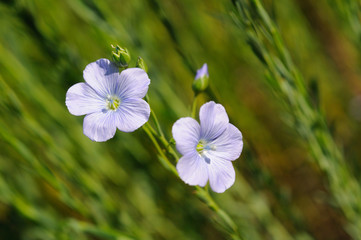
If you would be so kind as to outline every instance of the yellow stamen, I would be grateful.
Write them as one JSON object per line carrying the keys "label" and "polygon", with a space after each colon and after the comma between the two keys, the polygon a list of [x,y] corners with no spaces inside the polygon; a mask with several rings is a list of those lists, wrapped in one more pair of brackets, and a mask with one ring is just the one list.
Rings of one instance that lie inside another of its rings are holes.
{"label": "yellow stamen", "polygon": [[121,101],[120,101],[119,97],[115,96],[108,96],[106,100],[107,109],[109,110],[116,111],[120,105]]}

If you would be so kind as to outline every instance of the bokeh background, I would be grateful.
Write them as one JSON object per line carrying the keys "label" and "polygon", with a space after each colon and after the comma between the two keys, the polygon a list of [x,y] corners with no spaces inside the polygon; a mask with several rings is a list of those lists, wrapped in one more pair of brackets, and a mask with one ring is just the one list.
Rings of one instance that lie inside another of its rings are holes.
{"label": "bokeh background", "polygon": [[[65,95],[68,88],[74,84],[83,81],[82,72],[86,65],[98,59],[111,57],[111,44],[118,44],[129,49],[134,66],[137,57],[141,55],[148,65],[151,82],[149,93],[151,106],[157,114],[167,137],[171,137],[171,126],[178,118],[190,115],[193,94],[191,86],[196,70],[206,62],[209,68],[211,91],[200,96],[200,104],[212,99],[224,105],[231,120],[243,133],[245,145],[242,155],[234,164],[236,171],[236,184],[223,194],[212,194],[218,204],[227,211],[247,239],[321,239],[351,239],[347,229],[347,219],[335,203],[324,174],[311,159],[307,144],[285,120],[287,115],[282,102],[274,93],[264,76],[265,69],[246,42],[245,33],[235,25],[229,14],[234,9],[231,1],[223,0],[194,1],[190,0],[117,0],[1,0],[0,5],[0,240],[104,239],[229,239],[228,235],[219,226],[213,212],[195,196],[194,189],[168,172],[158,160],[156,151],[144,132],[140,129],[130,134],[117,131],[114,138],[104,143],[91,142],[82,132],[82,117],[71,116],[65,105]],[[263,0],[264,7],[275,22],[297,67],[304,77],[309,94],[317,100],[317,106],[324,115],[333,138],[341,150],[351,173],[360,181],[361,129],[360,21],[357,17],[359,6],[357,1],[319,0]]]}

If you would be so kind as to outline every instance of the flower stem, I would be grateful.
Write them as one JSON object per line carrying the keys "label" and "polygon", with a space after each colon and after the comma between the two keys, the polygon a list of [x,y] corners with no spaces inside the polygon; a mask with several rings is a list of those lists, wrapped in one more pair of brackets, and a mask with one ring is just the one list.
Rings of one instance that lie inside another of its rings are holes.
{"label": "flower stem", "polygon": [[211,210],[215,212],[222,221],[218,223],[231,235],[232,239],[237,240],[241,240],[243,239],[240,234],[238,230],[237,226],[232,219],[225,211],[220,208],[209,193],[207,189],[202,188],[198,186],[195,186],[196,190],[196,194],[200,200],[202,200]]}
{"label": "flower stem", "polygon": [[175,167],[169,160],[164,151],[159,144],[155,137],[156,136],[152,134],[152,131],[150,126],[147,122],[144,126],[143,124],[143,129],[156,148],[161,159],[162,160],[162,164],[166,164],[167,169],[168,169],[177,176],[178,176],[178,174]]}
{"label": "flower stem", "polygon": [[161,128],[157,117],[154,111],[152,109],[151,111],[151,115],[154,122],[156,126],[158,132],[161,137],[164,137],[164,134]]}
{"label": "flower stem", "polygon": [[[178,161],[178,155],[175,151],[170,145],[170,143],[166,138],[159,123],[158,119],[154,110],[152,108],[151,110],[151,114],[152,120],[153,120],[156,127],[157,131],[150,125],[148,125],[150,131],[152,132],[153,136],[157,138],[157,140],[161,142],[164,147],[165,148],[166,148],[169,153],[170,154],[171,154],[175,161]],[[149,104],[149,99],[150,101],[148,94],[145,97],[146,100]]]}
{"label": "flower stem", "polygon": [[195,94],[193,100],[191,112],[191,117],[195,119],[196,117],[197,100],[197,98],[198,94]]}
{"label": "flower stem", "polygon": [[[154,111],[152,110],[154,109],[151,109],[151,113],[150,113],[153,120],[156,126],[159,136],[164,136],[164,134],[161,128],[157,117]],[[145,99],[149,104],[150,99],[148,94],[146,94]]]}
{"label": "flower stem", "polygon": [[166,139],[164,135],[160,135],[152,126],[148,124],[149,131],[150,131],[154,138],[155,138],[162,143],[163,146],[167,151],[173,157],[176,162],[178,161],[179,157],[178,155],[170,144],[170,142]]}

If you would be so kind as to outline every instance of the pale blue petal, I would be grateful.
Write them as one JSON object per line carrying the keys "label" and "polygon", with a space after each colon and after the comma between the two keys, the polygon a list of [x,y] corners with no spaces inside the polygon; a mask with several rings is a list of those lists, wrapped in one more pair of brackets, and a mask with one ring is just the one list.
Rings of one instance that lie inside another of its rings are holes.
{"label": "pale blue petal", "polygon": [[119,81],[116,92],[118,96],[119,96],[123,99],[132,98],[141,98],[145,97],[146,93],[147,93],[149,84],[150,84],[150,80],[147,74],[143,69],[137,68],[129,68],[127,69],[122,71],[119,78]]}
{"label": "pale blue petal", "polygon": [[208,72],[208,68],[207,63],[203,63],[205,64],[199,69],[198,69],[196,74],[195,79],[202,78],[200,77],[206,76],[208,77],[209,76]]}
{"label": "pale blue petal", "polygon": [[120,131],[127,132],[132,132],[134,131],[143,125],[148,121],[150,114],[150,108],[148,103],[142,99],[138,98],[132,99],[127,99],[121,102],[119,109],[115,112],[116,120],[116,125]]}
{"label": "pale blue petal", "polygon": [[213,151],[208,151],[209,157],[212,159],[213,156],[216,156],[218,158],[222,158],[222,159],[231,161],[235,160],[239,158],[242,151],[243,146],[242,133],[233,125],[229,123],[227,128],[217,139],[213,140],[210,144],[215,146],[215,150]]}
{"label": "pale blue petal", "polygon": [[77,116],[102,111],[103,108],[105,108],[105,100],[100,97],[88,84],[84,83],[78,83],[69,88],[66,94],[66,105],[70,113]]}
{"label": "pale blue petal", "polygon": [[83,76],[86,82],[101,96],[105,98],[110,94],[114,94],[116,88],[118,84],[119,72],[118,68],[111,62],[107,59],[100,59],[95,62],[88,64],[83,72]]}
{"label": "pale blue petal", "polygon": [[106,112],[97,112],[87,115],[84,119],[83,126],[83,130],[84,134],[92,140],[98,142],[103,142],[108,140],[113,137],[116,131],[116,126],[114,116],[114,112],[108,111]]}
{"label": "pale blue petal", "polygon": [[221,193],[223,192],[234,184],[235,180],[235,172],[233,167],[232,162],[226,160],[214,158],[212,158],[210,164],[207,164],[208,169],[208,173],[210,185],[211,188],[214,192]]}
{"label": "pale blue petal", "polygon": [[206,103],[201,106],[199,115],[200,119],[201,131],[201,137],[205,139],[206,140],[211,141],[215,139],[223,133],[227,127],[229,122],[229,119],[227,114],[223,106],[212,101]]}
{"label": "pale blue petal", "polygon": [[183,155],[185,155],[191,152],[196,151],[196,147],[200,139],[200,126],[197,121],[192,118],[188,117],[185,117],[180,119],[175,122],[172,128],[172,133],[174,140],[175,138],[176,146],[177,150]]}
{"label": "pale blue petal", "polygon": [[198,185],[202,187],[206,185],[208,179],[208,175],[207,164],[198,154],[195,150],[193,152],[183,156],[179,160],[176,166],[176,168],[181,179],[186,183],[190,185]]}

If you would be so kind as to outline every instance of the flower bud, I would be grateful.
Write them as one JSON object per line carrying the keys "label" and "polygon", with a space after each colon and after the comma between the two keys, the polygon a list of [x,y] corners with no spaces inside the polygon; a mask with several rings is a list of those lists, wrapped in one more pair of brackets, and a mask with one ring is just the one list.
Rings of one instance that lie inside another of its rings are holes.
{"label": "flower bud", "polygon": [[197,75],[196,73],[195,79],[192,86],[193,90],[196,94],[205,90],[206,90],[209,84],[209,80],[208,67],[206,63],[205,62],[201,69],[200,67],[200,69],[197,70]]}
{"label": "flower bud", "polygon": [[111,47],[114,48],[114,51],[112,51],[112,56],[113,60],[118,67],[127,68],[130,61],[131,57],[127,49],[126,48],[122,48],[118,45],[115,46],[115,48],[112,44]]}
{"label": "flower bud", "polygon": [[139,68],[143,69],[145,72],[148,72],[148,68],[144,60],[139,56],[136,63],[136,67]]}

